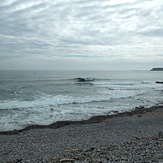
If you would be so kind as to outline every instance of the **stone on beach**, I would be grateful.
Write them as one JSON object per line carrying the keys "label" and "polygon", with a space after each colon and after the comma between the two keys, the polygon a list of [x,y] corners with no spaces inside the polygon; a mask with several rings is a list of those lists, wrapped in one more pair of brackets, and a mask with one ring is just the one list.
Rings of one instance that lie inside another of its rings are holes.
{"label": "stone on beach", "polygon": [[100,162],[104,163],[125,162],[132,163],[136,162],[141,163],[147,163],[151,162],[156,163],[160,163],[163,159],[163,106],[156,106],[148,110],[144,108],[140,109],[137,109],[130,114],[126,113],[115,116],[107,117],[102,117],[93,118],[92,123],[71,123],[68,125],[61,126],[60,128],[35,128],[15,133],[10,135],[0,134],[0,163],[18,162],[23,163],[36,163],[40,162],[57,163],[62,162],[87,163],[94,162],[92,163]]}

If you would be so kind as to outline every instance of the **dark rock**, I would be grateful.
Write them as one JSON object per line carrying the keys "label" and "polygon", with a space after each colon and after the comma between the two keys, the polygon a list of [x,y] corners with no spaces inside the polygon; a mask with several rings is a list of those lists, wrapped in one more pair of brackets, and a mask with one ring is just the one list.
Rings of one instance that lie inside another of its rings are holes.
{"label": "dark rock", "polygon": [[163,84],[163,82],[157,81],[155,82],[158,84]]}
{"label": "dark rock", "polygon": [[163,71],[163,68],[152,68],[151,71]]}

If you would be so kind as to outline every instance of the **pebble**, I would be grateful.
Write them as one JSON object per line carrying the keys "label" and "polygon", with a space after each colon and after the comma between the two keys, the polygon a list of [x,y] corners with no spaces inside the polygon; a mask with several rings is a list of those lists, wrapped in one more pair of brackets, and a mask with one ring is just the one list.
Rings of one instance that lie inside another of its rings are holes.
{"label": "pebble", "polygon": [[[61,157],[79,158],[77,160],[74,159],[74,163],[82,163],[87,162],[92,163],[90,162],[97,163],[106,163],[117,163],[115,162],[122,163],[136,163],[134,162],[141,163],[162,163],[163,161],[163,134],[159,132],[159,134],[153,137],[136,139],[133,141],[124,143],[120,145],[108,146],[97,148],[91,148],[86,150],[82,150],[70,151],[66,152],[64,156]],[[54,160],[55,163],[59,162],[60,158],[56,158],[58,159]]]}
{"label": "pebble", "polygon": [[148,117],[142,114],[142,117],[140,118],[136,116],[131,116],[127,118],[118,118],[111,121],[98,123],[97,124],[71,125],[56,129],[36,129],[27,131],[14,135],[0,135],[0,163],[60,163],[64,162],[83,163],[163,163],[163,118],[162,109],[155,117],[153,113]]}

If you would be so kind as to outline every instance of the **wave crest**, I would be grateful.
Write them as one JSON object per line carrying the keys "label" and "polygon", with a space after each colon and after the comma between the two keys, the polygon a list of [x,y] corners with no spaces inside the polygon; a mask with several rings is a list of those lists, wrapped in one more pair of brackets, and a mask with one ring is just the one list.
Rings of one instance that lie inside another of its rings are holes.
{"label": "wave crest", "polygon": [[78,82],[87,82],[94,81],[94,78],[84,78],[78,77],[80,78],[76,78],[74,79]]}

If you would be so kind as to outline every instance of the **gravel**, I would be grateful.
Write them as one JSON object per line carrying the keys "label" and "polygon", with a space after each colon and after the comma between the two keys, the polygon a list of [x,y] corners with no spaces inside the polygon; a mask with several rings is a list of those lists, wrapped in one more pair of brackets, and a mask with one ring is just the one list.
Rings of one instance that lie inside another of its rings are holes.
{"label": "gravel", "polygon": [[118,162],[119,163],[133,163],[137,162],[150,163],[154,163],[163,162],[163,134],[159,133],[158,135],[153,137],[147,138],[139,138],[119,145],[115,145],[105,146],[98,148],[92,148],[85,150],[78,150],[66,151],[64,155],[61,157],[53,161],[57,163],[58,162],[63,162],[66,160],[73,160],[70,162],[81,163],[88,163],[92,162],[92,163],[96,162],[107,163],[113,162],[112,163]]}
{"label": "gravel", "polygon": [[55,129],[43,128],[45,129],[33,129],[21,132],[17,134],[10,135],[0,134],[0,163],[15,163],[19,162],[21,163],[56,162],[73,162],[77,163],[84,162],[82,163],[95,162],[105,162],[109,163],[120,162],[140,162],[144,163],[148,162],[163,163],[163,107],[148,113],[140,114],[135,114],[131,116],[125,115],[127,116],[117,117],[105,120],[99,123],[87,124],[74,124]]}

